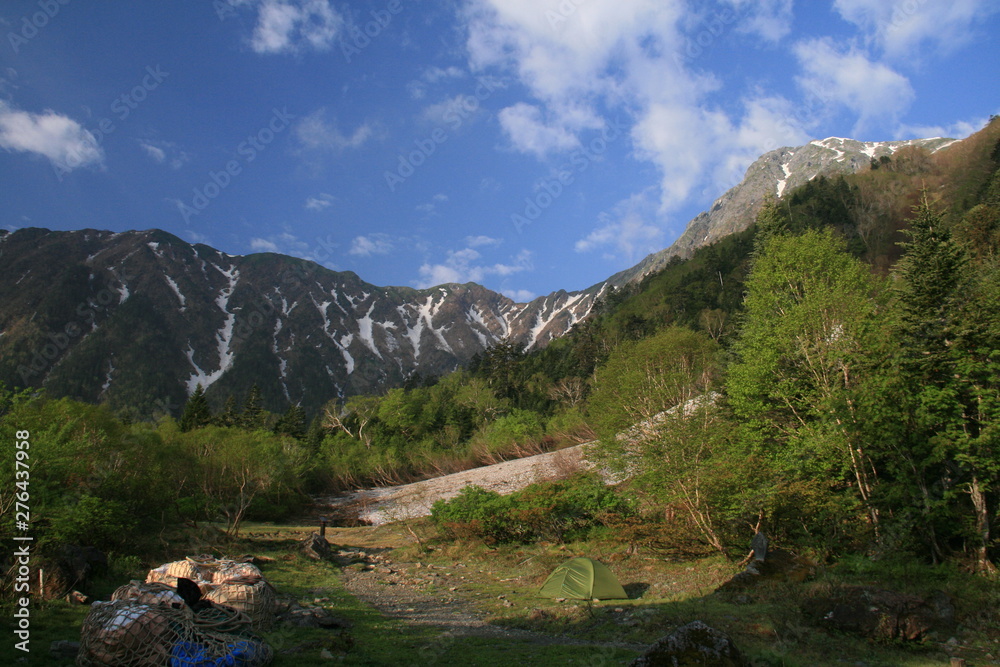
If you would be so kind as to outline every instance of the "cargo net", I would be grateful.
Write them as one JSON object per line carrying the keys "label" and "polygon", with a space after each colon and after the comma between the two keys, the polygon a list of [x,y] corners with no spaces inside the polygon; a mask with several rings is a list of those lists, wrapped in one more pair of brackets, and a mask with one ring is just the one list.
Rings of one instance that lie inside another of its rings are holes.
{"label": "cargo net", "polygon": [[[195,612],[183,602],[144,603],[134,599],[119,599],[108,602],[94,602],[81,630],[81,644],[76,663],[77,667],[147,667],[169,665],[173,667],[220,667],[224,666],[257,667],[269,664],[273,658],[273,650],[251,631],[249,619],[239,611],[219,606],[212,606]],[[158,591],[140,591],[141,595],[156,595]]]}
{"label": "cargo net", "polygon": [[[105,666],[126,667],[154,666],[187,667],[256,667],[270,664],[274,652],[255,632],[272,627],[275,613],[275,593],[258,568],[251,563],[200,557],[169,563],[149,571],[146,582],[135,580],[116,589],[110,602],[94,602],[81,630],[81,644],[76,663],[79,667]],[[176,589],[181,578],[186,580],[183,597]]]}
{"label": "cargo net", "polygon": [[205,599],[240,610],[250,618],[252,628],[259,631],[269,629],[274,622],[276,596],[273,589],[256,566],[250,563],[202,557],[168,563],[149,571],[146,583],[162,583],[176,588],[178,578],[190,579],[198,585]]}

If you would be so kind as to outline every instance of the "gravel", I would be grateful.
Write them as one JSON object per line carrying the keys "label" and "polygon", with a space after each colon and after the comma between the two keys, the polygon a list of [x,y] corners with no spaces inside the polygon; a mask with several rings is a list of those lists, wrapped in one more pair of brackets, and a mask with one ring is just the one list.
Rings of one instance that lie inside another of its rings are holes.
{"label": "gravel", "polygon": [[431,626],[445,631],[438,643],[453,637],[481,637],[518,641],[540,645],[604,646],[642,651],[646,649],[646,645],[594,641],[500,626],[489,623],[473,599],[474,592],[464,586],[461,576],[441,567],[393,562],[385,555],[368,553],[364,555],[366,564],[359,569],[354,566],[343,569],[342,581],[349,592],[388,616],[410,624]]}

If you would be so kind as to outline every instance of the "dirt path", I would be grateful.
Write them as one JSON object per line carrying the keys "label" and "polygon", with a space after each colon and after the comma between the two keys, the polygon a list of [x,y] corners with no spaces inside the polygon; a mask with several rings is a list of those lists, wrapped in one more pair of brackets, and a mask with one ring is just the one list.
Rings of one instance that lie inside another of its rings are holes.
{"label": "dirt path", "polygon": [[489,623],[475,603],[475,598],[481,595],[464,586],[460,567],[446,569],[440,566],[418,566],[414,563],[397,563],[379,555],[375,569],[358,571],[345,570],[342,580],[347,590],[363,601],[389,616],[410,624],[432,626],[443,630],[447,637],[479,637],[518,641],[540,645],[606,646],[642,651],[649,647],[644,645],[594,642],[581,639],[500,626]]}
{"label": "dirt path", "polygon": [[[454,637],[481,637],[543,645],[603,646],[641,651],[647,649],[644,645],[596,642],[495,625],[486,621],[486,613],[477,604],[486,594],[478,591],[471,581],[472,575],[462,563],[456,563],[450,567],[438,565],[393,560],[391,549],[377,547],[377,541],[369,539],[365,548],[341,547],[340,556],[363,564],[360,569],[356,566],[343,569],[342,581],[346,589],[361,600],[389,616],[410,624],[430,626],[444,630],[442,642]],[[398,542],[391,540],[386,545],[398,546]]]}

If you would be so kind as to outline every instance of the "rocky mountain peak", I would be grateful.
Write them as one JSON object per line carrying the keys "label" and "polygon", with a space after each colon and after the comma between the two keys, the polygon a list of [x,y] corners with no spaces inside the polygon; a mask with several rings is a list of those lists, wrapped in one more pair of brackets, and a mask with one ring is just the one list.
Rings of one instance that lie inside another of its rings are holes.
{"label": "rocky mountain peak", "polygon": [[714,201],[711,207],[691,220],[683,233],[670,247],[648,256],[635,266],[608,279],[615,284],[623,284],[659,270],[674,256],[689,257],[695,249],[715,242],[726,236],[746,229],[754,220],[768,192],[779,197],[817,177],[853,173],[868,167],[873,159],[891,156],[903,147],[916,146],[934,152],[955,143],[954,139],[939,138],[878,142],[865,142],[852,139],[831,137],[796,147],[782,147],[764,154],[749,166],[742,181]]}

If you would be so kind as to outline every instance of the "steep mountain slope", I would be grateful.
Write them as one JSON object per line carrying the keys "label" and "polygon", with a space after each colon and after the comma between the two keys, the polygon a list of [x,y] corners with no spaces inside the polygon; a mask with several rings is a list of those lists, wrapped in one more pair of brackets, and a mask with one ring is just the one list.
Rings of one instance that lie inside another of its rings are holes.
{"label": "steep mountain slope", "polygon": [[308,261],[275,254],[232,256],[157,230],[119,233],[91,230],[64,233],[32,228],[0,233],[0,379],[9,386],[44,387],[52,394],[102,402],[146,416],[158,412],[177,413],[194,387],[200,383],[217,407],[228,395],[242,396],[257,382],[267,408],[281,411],[291,401],[311,411],[332,397],[379,392],[417,374],[432,377],[452,370],[504,337],[539,349],[586,317],[607,288],[638,280],[663,268],[672,256],[689,257],[693,251],[749,226],[767,193],[779,196],[817,177],[854,172],[909,145],[935,152],[956,142],[946,139],[869,143],[831,137],[801,147],[772,150],[752,164],[742,182],[718,198],[711,209],[695,217],[674,245],[586,290],[572,293],[559,291],[522,305],[476,284],[450,284],[424,290],[370,285],[351,272],[334,272]]}
{"label": "steep mountain slope", "polygon": [[140,414],[176,410],[199,383],[216,402],[231,394],[243,395],[254,382],[260,386],[266,406],[279,411],[291,402],[312,410],[334,396],[376,392],[403,383],[411,374],[435,375],[450,371],[505,336],[529,347],[542,346],[587,315],[603,286],[576,293],[558,292],[522,305],[476,284],[449,284],[425,290],[370,285],[351,272],[334,272],[308,261],[275,254],[231,256],[204,245],[192,245],[161,230],[117,233],[93,230],[70,232],[24,229],[0,237],[0,381],[13,386],[45,387],[50,393],[138,408]]}
{"label": "steep mountain slope", "polygon": [[648,256],[635,266],[611,277],[609,281],[618,286],[662,269],[673,256],[689,257],[694,249],[710,244],[724,237],[747,228],[753,221],[766,195],[770,193],[778,197],[817,177],[856,172],[869,166],[871,160],[893,155],[903,147],[916,146],[934,152],[953,144],[956,140],[940,138],[885,142],[867,142],[831,137],[794,148],[784,147],[764,154],[749,167],[742,182],[719,197],[708,211],[703,212],[689,222],[683,234],[668,248]]}

